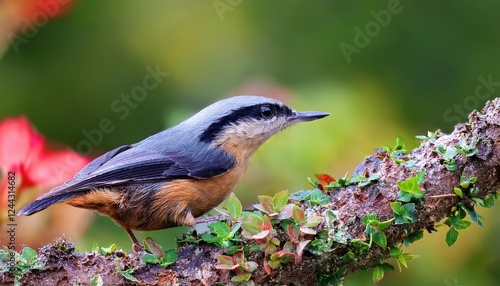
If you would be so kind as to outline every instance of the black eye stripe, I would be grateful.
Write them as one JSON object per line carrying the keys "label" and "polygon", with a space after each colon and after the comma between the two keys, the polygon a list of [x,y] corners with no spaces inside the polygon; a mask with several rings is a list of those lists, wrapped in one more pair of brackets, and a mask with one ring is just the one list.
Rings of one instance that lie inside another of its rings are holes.
{"label": "black eye stripe", "polygon": [[[211,124],[199,137],[200,141],[208,143],[211,143],[219,133],[223,130],[225,126],[236,123],[240,120],[244,120],[245,118],[260,119],[266,118],[274,116],[292,116],[293,111],[286,106],[282,105],[264,103],[266,104],[260,104],[242,107],[238,109],[232,111]],[[266,113],[268,108],[270,115],[263,114]]]}

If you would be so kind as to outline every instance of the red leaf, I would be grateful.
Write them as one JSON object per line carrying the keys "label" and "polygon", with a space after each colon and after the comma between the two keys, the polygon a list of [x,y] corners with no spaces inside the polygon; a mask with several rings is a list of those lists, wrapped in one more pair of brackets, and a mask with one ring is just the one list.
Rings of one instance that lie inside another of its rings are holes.
{"label": "red leaf", "polygon": [[336,180],[334,178],[327,174],[315,174],[315,176],[319,181],[320,184],[325,185],[325,186],[330,184],[331,182],[335,182]]}
{"label": "red leaf", "polygon": [[299,236],[299,228],[297,227],[293,224],[288,224],[287,227],[286,231],[289,237],[293,240],[297,240]]}
{"label": "red leaf", "polygon": [[296,252],[298,256],[302,257],[303,253],[303,252],[305,248],[311,241],[312,240],[304,240],[306,241],[302,241],[297,245]]}
{"label": "red leaf", "polygon": [[265,271],[268,275],[272,273],[272,270],[268,263],[267,258],[264,258],[264,269]]}
{"label": "red leaf", "polygon": [[252,236],[253,239],[263,239],[268,236],[268,235],[270,231],[269,230],[265,230]]}

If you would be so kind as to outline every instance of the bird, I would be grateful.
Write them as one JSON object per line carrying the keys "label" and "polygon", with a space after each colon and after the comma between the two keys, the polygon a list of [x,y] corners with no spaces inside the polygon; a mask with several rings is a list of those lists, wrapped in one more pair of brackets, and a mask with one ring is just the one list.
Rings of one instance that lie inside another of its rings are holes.
{"label": "bird", "polygon": [[74,207],[92,210],[108,217],[127,232],[133,244],[140,245],[132,230],[141,231],[150,231],[179,226],[193,227],[196,223],[196,219],[220,204],[232,191],[246,170],[252,155],[265,141],[278,132],[296,123],[315,120],[326,117],[330,113],[320,112],[297,112],[276,99],[252,95],[241,95],[227,98],[213,103],[179,124],[148,137],[139,142],[118,147],[98,157],[86,165],[71,179],[42,195],[19,211],[18,215],[30,216],[56,203],[65,203]]}

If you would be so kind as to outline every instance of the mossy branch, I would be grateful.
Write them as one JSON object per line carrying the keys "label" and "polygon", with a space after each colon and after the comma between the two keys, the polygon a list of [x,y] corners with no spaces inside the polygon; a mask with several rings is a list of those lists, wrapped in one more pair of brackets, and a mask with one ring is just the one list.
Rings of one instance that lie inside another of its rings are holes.
{"label": "mossy branch", "polygon": [[[290,216],[285,215],[279,227],[279,218],[271,216],[272,226],[263,221],[262,225],[276,231],[273,238],[278,239],[278,243],[265,253],[245,251],[245,259],[242,253],[235,254],[236,263],[228,256],[220,256],[227,250],[205,242],[179,244],[177,262],[164,268],[157,264],[146,264],[136,256],[117,250],[108,255],[93,252],[87,253],[76,253],[70,243],[63,239],[42,248],[38,257],[45,267],[41,270],[28,268],[21,279],[22,285],[70,285],[75,282],[79,285],[89,285],[99,275],[105,285],[214,285],[218,282],[231,285],[244,282],[230,282],[235,273],[230,264],[254,261],[236,271],[244,278],[244,271],[251,271],[251,280],[259,285],[314,285],[332,283],[351,272],[369,267],[375,267],[374,279],[379,278],[388,265],[382,261],[390,256],[397,257],[400,244],[421,237],[422,230],[433,231],[436,223],[447,217],[446,224],[453,230],[447,237],[447,243],[453,244],[460,229],[465,229],[470,223],[463,221],[466,212],[473,222],[481,223],[473,207],[480,205],[491,205],[491,198],[500,188],[500,98],[487,103],[482,112],[473,111],[469,116],[469,122],[457,125],[451,134],[434,133],[423,141],[420,146],[409,153],[404,152],[399,144],[394,148],[380,149],[360,163],[353,172],[357,178],[344,178],[321,186],[329,200],[312,203],[310,199],[292,201],[297,207],[289,208]],[[243,239],[242,246],[248,246],[258,241],[264,241],[269,232],[254,234],[254,239]],[[295,255],[295,263],[275,260],[270,264],[271,254],[280,252],[283,257]],[[14,279],[11,274],[3,272],[0,276],[0,283],[12,283]],[[296,231],[288,225],[293,223],[301,229]],[[286,202],[281,201],[278,213],[282,211]],[[316,215],[324,218],[320,224]],[[126,279],[127,269],[132,278]],[[285,246],[286,241],[295,241]],[[324,245],[313,244],[313,240]]]}

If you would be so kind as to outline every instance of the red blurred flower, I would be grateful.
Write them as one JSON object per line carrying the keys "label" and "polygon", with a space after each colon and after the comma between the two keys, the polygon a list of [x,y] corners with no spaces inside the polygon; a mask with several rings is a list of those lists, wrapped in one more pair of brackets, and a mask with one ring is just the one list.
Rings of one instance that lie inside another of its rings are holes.
{"label": "red blurred flower", "polygon": [[[47,148],[45,139],[33,129],[28,120],[24,117],[19,117],[15,118],[7,118],[0,122],[0,209],[5,210],[8,188],[8,176],[9,172],[15,172],[16,195],[19,202],[25,190],[36,187],[43,192],[70,179],[73,175],[90,161],[90,159],[79,155],[70,149],[54,151]],[[3,210],[0,216],[0,223],[4,219],[7,212]]]}
{"label": "red blurred flower", "polygon": [[67,13],[73,4],[73,0],[15,0],[18,4],[18,8],[20,12],[20,16],[25,18],[32,22],[36,22],[38,17],[39,18],[45,17],[49,18],[53,18],[61,16]]}

